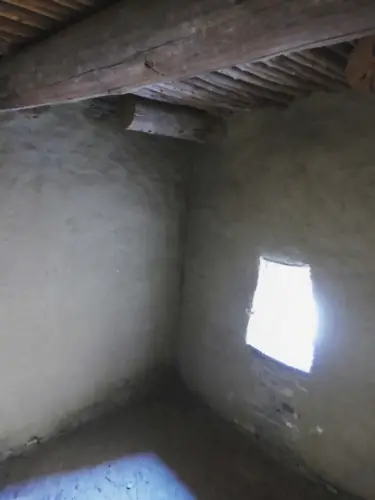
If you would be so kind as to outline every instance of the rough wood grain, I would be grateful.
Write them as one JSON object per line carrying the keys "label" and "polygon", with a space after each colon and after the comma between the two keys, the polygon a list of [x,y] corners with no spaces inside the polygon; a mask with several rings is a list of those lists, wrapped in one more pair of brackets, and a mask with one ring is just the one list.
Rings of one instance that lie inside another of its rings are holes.
{"label": "rough wood grain", "polygon": [[[147,85],[169,80],[176,80],[239,63],[255,61],[282,53],[336,42],[375,32],[375,2],[368,0],[194,0],[185,3],[180,0],[131,1],[123,0],[113,6],[6,60],[0,66],[0,109],[14,109],[81,99],[109,94],[121,94]],[[33,0],[35,4],[42,5],[42,0]],[[13,0],[19,5],[22,0]]]}
{"label": "rough wood grain", "polygon": [[223,122],[218,118],[201,111],[187,107],[163,103],[131,95],[117,97],[93,99],[85,114],[89,118],[102,119],[112,115],[118,119],[122,127],[127,130],[199,142],[203,142],[215,135],[222,134],[224,130]]}

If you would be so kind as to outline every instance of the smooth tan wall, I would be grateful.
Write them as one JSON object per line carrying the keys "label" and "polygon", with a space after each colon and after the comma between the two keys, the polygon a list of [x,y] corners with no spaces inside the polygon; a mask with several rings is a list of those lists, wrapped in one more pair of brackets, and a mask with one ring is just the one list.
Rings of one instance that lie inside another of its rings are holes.
{"label": "smooth tan wall", "polygon": [[63,423],[80,418],[83,410],[108,399],[124,400],[143,384],[147,373],[154,377],[154,369],[171,361],[174,329],[179,299],[181,218],[185,210],[181,181],[186,151],[180,143],[138,134],[126,133],[107,122],[92,123],[86,120],[77,105],[58,107],[41,115],[23,114],[2,115],[0,126],[0,452],[4,454],[34,438],[45,438]]}
{"label": "smooth tan wall", "polygon": [[[341,95],[319,95],[297,102],[288,110],[267,110],[241,115],[229,124],[230,137],[208,153],[196,170],[189,220],[189,246],[187,254],[180,361],[185,380],[217,410],[249,431],[279,458],[366,498],[375,498],[374,460],[375,456],[375,99],[346,93]],[[245,342],[247,313],[256,284],[258,255],[306,261],[311,265],[314,290],[319,307],[320,327],[313,368],[309,375],[303,375],[257,354]]]}

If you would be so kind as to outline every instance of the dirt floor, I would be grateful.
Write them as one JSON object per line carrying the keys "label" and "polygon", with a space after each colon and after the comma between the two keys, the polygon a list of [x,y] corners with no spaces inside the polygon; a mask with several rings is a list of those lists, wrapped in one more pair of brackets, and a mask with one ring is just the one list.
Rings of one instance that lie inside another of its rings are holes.
{"label": "dirt floor", "polygon": [[217,418],[209,412],[186,405],[160,401],[153,401],[128,409],[122,409],[88,424],[72,433],[38,446],[25,456],[11,459],[1,466],[2,489],[0,493],[0,500],[21,499],[34,500],[69,500],[98,499],[155,500],[176,499],[180,500],[203,499],[211,500],[268,499],[309,499],[316,498],[328,500],[339,497],[328,492],[324,486],[312,483],[288,470],[264,456],[245,436]]}

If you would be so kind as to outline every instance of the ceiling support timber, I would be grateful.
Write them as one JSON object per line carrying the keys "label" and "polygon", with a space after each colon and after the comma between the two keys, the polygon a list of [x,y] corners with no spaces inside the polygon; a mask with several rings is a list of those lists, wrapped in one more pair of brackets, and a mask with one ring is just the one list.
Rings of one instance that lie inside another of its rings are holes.
{"label": "ceiling support timber", "polygon": [[127,93],[147,85],[184,78],[245,62],[256,61],[290,51],[296,51],[375,33],[375,2],[371,0],[254,0],[121,0],[112,6],[66,29],[58,34],[3,59],[0,63],[0,109],[18,109],[108,95]]}
{"label": "ceiling support timber", "polygon": [[102,120],[113,116],[125,131],[132,131],[187,140],[197,142],[204,142],[212,138],[221,137],[225,131],[225,124],[220,118],[199,110],[189,107],[160,102],[129,94],[115,98],[112,97],[93,99],[84,113],[89,119]]}

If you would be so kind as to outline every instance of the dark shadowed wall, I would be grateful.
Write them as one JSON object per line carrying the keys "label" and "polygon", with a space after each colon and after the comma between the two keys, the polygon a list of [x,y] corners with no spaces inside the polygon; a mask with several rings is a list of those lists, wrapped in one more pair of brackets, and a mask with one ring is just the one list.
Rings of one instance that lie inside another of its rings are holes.
{"label": "dark shadowed wall", "polygon": [[[196,168],[189,220],[189,244],[187,253],[180,360],[185,381],[218,411],[255,435],[270,451],[281,459],[353,492],[369,498],[375,498],[374,460],[375,456],[375,109],[375,99],[348,93],[339,96],[319,95],[297,102],[288,111],[269,110],[242,115],[230,122],[228,139],[207,151],[204,160]],[[311,264],[315,295],[318,303],[320,325],[313,367],[310,375],[304,375],[261,356],[245,344],[247,313],[257,281],[257,264],[259,255],[303,261]]]}

